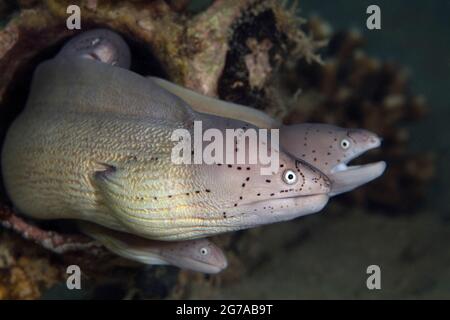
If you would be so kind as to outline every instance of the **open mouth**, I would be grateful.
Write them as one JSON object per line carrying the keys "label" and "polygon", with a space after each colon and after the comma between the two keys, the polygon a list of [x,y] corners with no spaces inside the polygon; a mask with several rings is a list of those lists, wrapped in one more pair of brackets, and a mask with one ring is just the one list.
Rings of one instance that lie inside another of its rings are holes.
{"label": "open mouth", "polygon": [[386,163],[383,161],[361,165],[357,165],[349,166],[348,163],[355,158],[368,151],[377,148],[381,145],[381,139],[377,138],[373,143],[364,150],[353,157],[333,168],[328,176],[331,182],[331,189],[330,196],[334,196],[354,189],[375,179],[382,175],[386,167]]}

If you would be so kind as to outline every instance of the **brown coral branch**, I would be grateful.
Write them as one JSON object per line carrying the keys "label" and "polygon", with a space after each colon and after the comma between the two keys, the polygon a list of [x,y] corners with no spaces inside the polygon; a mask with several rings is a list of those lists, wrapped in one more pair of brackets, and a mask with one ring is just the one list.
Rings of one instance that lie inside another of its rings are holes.
{"label": "brown coral branch", "polygon": [[26,239],[32,241],[53,252],[60,254],[72,251],[75,251],[99,248],[101,245],[89,238],[80,234],[63,235],[53,231],[49,231],[42,229],[35,225],[29,223],[17,215],[5,205],[0,208],[0,224],[4,227],[12,230],[18,233]]}

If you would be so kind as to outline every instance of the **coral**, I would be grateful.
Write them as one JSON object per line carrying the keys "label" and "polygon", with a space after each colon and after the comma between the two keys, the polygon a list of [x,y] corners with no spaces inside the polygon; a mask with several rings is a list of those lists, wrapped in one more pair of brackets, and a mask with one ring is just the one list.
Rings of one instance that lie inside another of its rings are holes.
{"label": "coral", "polygon": [[0,224],[6,228],[11,229],[20,234],[26,239],[34,242],[49,250],[60,254],[72,251],[83,250],[87,250],[90,252],[97,254],[102,254],[98,249],[99,245],[97,244],[91,239],[82,235],[76,234],[71,235],[67,234],[62,235],[56,232],[42,229],[27,221],[16,214],[10,209],[10,208],[6,207],[0,207]]}

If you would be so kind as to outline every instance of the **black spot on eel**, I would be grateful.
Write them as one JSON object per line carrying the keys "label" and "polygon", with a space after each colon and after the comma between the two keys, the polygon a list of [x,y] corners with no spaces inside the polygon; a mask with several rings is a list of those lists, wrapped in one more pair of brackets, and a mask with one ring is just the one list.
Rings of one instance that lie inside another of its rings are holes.
{"label": "black spot on eel", "polygon": [[364,129],[348,129],[326,124],[307,123],[290,125],[283,125],[277,120],[258,110],[244,106],[219,100],[214,98],[205,96],[162,79],[151,77],[152,80],[190,104],[193,109],[199,112],[245,121],[261,128],[280,128],[280,144],[287,153],[310,164],[323,172],[331,180],[331,190],[329,194],[331,196],[350,191],[377,178],[382,175],[386,167],[386,162],[380,161],[375,163],[357,166],[346,166],[349,162],[369,150],[376,148],[381,145],[381,140],[376,134]]}
{"label": "black spot on eel", "polygon": [[227,267],[228,263],[226,258],[221,249],[206,239],[199,239],[180,241],[164,241],[150,240],[127,233],[116,231],[91,223],[81,222],[79,225],[81,230],[86,234],[97,240],[112,252],[127,259],[150,265],[172,265],[181,268],[206,273],[218,273]]}

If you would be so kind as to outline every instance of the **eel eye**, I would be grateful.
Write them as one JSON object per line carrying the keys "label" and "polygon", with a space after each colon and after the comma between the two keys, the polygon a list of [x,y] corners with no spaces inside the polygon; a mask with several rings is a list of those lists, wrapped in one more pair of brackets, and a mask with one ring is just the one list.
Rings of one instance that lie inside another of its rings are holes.
{"label": "eel eye", "polygon": [[204,247],[203,246],[200,250],[200,254],[204,256],[206,256],[208,253],[208,249]]}
{"label": "eel eye", "polygon": [[350,146],[350,141],[346,139],[342,139],[340,144],[343,149],[348,149]]}
{"label": "eel eye", "polygon": [[294,171],[290,170],[286,170],[283,174],[283,178],[284,182],[290,185],[295,183],[297,180],[297,175]]}

